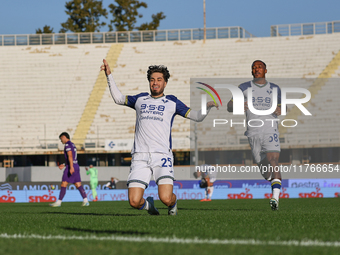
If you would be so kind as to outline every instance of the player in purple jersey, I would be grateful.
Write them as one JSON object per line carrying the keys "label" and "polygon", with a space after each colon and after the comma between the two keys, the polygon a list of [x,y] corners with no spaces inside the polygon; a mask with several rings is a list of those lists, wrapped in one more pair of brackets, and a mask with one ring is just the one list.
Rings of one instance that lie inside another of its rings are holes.
{"label": "player in purple jersey", "polygon": [[54,203],[50,204],[50,206],[55,207],[60,207],[62,200],[66,193],[66,188],[68,183],[72,183],[76,186],[80,193],[83,199],[82,206],[90,206],[88,201],[87,196],[81,184],[80,170],[77,159],[77,153],[76,146],[70,141],[70,137],[68,133],[62,132],[59,137],[62,143],[65,144],[64,150],[65,162],[67,163],[59,165],[59,169],[64,171],[62,179],[61,188],[58,201]]}

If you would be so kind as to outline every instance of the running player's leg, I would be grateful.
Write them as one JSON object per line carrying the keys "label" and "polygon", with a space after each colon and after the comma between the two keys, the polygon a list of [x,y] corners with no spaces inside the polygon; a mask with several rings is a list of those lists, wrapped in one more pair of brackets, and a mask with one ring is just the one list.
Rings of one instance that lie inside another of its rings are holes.
{"label": "running player's leg", "polygon": [[52,207],[60,207],[63,199],[66,193],[66,189],[69,182],[69,170],[67,165],[66,168],[64,170],[62,180],[60,194],[59,192],[59,197],[57,201],[49,205]]}
{"label": "running player's leg", "polygon": [[82,207],[83,206],[89,206],[89,201],[88,203],[87,195],[83,187],[82,186],[81,182],[79,181],[80,182],[76,182],[75,185],[78,190],[80,193],[83,199]]}
{"label": "running player's leg", "polygon": [[272,199],[271,197],[270,203],[272,210],[278,210],[278,206],[281,186],[281,181],[282,179],[279,167],[280,144],[279,141],[278,134],[269,134],[271,135],[266,135],[264,138],[263,145],[263,149],[266,153],[266,159],[268,163],[270,171],[270,177],[266,179],[271,181],[272,195]]}
{"label": "running player's leg", "polygon": [[268,172],[268,167],[269,163],[267,160],[266,155],[262,150],[262,143],[260,135],[256,136],[248,137],[249,144],[251,148],[251,150],[254,160],[258,166],[260,170],[261,175],[267,180],[270,179],[271,174],[269,173]]}
{"label": "running player's leg", "polygon": [[204,191],[205,193],[205,197],[199,201],[204,202],[208,200],[208,187],[206,187]]}
{"label": "running player's leg", "polygon": [[92,193],[93,201],[97,201],[98,197],[97,199],[97,194],[96,190],[98,183],[97,181],[91,181],[90,179],[90,185]]}
{"label": "running player's leg", "polygon": [[278,164],[279,154],[278,152],[270,152],[268,153],[267,154],[267,158],[272,168],[271,178],[272,198],[270,202],[270,204],[272,208],[272,210],[278,210],[278,204],[280,195],[281,185],[281,181],[282,179],[281,174],[279,170]]}
{"label": "running player's leg", "polygon": [[72,180],[72,184],[73,182],[80,193],[83,199],[82,207],[83,206],[89,206],[89,204],[88,200],[87,195],[83,187],[82,187],[80,174],[80,170],[79,165],[74,165],[74,173],[70,176],[70,180]]}
{"label": "running player's leg", "polygon": [[68,182],[64,181],[62,181],[61,185],[61,189],[59,195],[59,197],[57,201],[49,205],[52,207],[60,207],[62,202],[62,200],[64,197],[66,193],[66,189],[68,184]]}
{"label": "running player's leg", "polygon": [[211,199],[214,189],[213,185],[207,187],[208,191],[207,189],[208,196],[207,200],[210,201],[211,201]]}

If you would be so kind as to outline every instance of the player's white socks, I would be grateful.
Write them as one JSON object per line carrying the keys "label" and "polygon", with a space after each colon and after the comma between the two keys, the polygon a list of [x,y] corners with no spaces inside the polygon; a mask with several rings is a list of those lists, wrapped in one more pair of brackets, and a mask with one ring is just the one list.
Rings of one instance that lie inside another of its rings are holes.
{"label": "player's white socks", "polygon": [[212,186],[210,187],[208,187],[209,193],[208,194],[208,198],[211,199],[214,189],[214,187]]}
{"label": "player's white socks", "polygon": [[57,200],[55,203],[55,204],[60,205],[61,205],[62,201],[63,200]]}
{"label": "player's white socks", "polygon": [[88,203],[88,201],[87,197],[83,199],[84,204],[85,203]]}
{"label": "player's white socks", "polygon": [[276,199],[278,202],[279,200],[281,185],[281,180],[277,179],[272,179],[274,180],[271,180],[272,193],[272,197]]}
{"label": "player's white socks", "polygon": [[148,210],[149,210],[149,203],[146,199],[145,201],[145,205],[143,209]]}

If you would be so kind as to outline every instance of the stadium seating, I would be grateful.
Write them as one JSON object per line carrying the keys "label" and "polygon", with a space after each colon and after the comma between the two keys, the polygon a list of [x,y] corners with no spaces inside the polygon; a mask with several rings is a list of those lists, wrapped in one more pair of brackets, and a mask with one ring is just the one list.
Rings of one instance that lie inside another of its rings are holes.
{"label": "stadium seating", "polygon": [[[105,74],[98,72],[103,58],[107,57],[111,44],[81,45],[25,46],[0,46],[0,53],[2,57],[0,64],[1,90],[0,88],[1,134],[0,151],[10,149],[18,151],[37,150],[47,148],[54,150],[58,145],[58,136],[63,130],[73,135],[79,123],[98,77]],[[225,78],[234,79],[235,83],[251,79],[250,66],[253,60],[261,59],[267,63],[268,72],[267,77],[287,86],[295,86],[288,81],[292,78],[299,81],[299,87],[307,88],[311,85],[310,78],[317,78],[340,50],[339,42],[340,34],[325,35],[237,39],[221,39],[202,41],[186,41],[131,43],[124,43],[117,61],[112,67],[115,80],[122,93],[132,95],[149,90],[146,75],[148,66],[154,64],[165,64],[172,73],[165,93],[175,95],[186,104],[197,110],[201,106],[196,102],[190,102],[190,78]],[[84,141],[88,143],[95,143],[97,147],[103,147],[105,139],[133,139],[135,114],[132,109],[116,105],[106,88]],[[336,104],[334,88],[338,86],[335,78],[340,78],[340,69],[336,68],[329,81],[322,86],[310,103],[310,110],[316,118],[312,121],[323,123],[338,114]],[[173,125],[174,149],[188,149],[190,121],[177,116]],[[317,128],[308,117],[299,115],[298,120],[309,124],[285,131],[287,145],[309,143],[300,139],[301,134],[305,134],[307,126],[311,138],[316,139],[314,133]],[[230,146],[247,146],[242,142],[244,130],[231,128],[227,125],[218,128],[220,136],[216,139],[226,148]],[[325,127],[325,135],[339,139],[338,120],[332,120],[332,124]],[[228,92],[221,92],[224,108],[232,95]],[[210,132],[209,128],[198,124],[199,132]],[[201,145],[209,146],[217,141],[213,139],[209,142],[203,140]],[[218,117],[218,111],[212,111],[208,118]],[[236,116],[235,121],[244,119]],[[224,117],[230,119],[231,115]]]}

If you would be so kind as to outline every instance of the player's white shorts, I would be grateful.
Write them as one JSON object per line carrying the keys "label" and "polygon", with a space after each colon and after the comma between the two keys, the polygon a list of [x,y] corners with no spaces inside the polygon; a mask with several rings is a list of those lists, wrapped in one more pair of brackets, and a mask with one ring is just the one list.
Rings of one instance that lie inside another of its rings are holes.
{"label": "player's white shorts", "polygon": [[279,135],[278,133],[275,133],[271,134],[259,134],[254,136],[248,137],[248,139],[255,162],[258,164],[266,157],[266,153],[271,152],[280,152],[280,146]]}
{"label": "player's white shorts", "polygon": [[154,153],[134,153],[132,156],[130,171],[127,182],[129,188],[134,187],[139,187],[144,188],[148,187],[152,174],[154,177],[155,181],[157,185],[162,184],[173,184],[174,176],[173,162],[173,158],[172,154]]}

